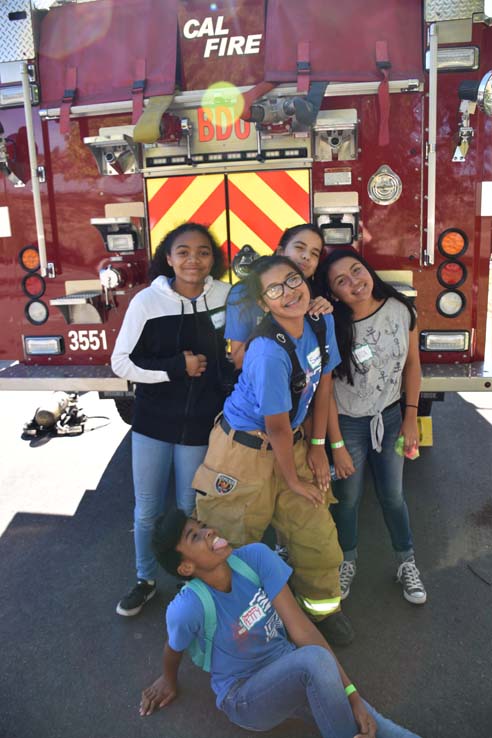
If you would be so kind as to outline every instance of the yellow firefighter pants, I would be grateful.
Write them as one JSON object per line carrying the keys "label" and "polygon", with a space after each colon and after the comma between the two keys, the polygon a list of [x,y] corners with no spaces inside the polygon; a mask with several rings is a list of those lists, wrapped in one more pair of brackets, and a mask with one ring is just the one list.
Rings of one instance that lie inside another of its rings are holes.
{"label": "yellow firefighter pants", "polygon": [[[267,450],[266,443],[258,451],[232,440],[233,430],[228,435],[217,424],[210,434],[209,447],[204,461],[195,474],[193,486],[198,492],[196,497],[198,518],[219,531],[234,547],[261,540],[269,523],[279,532],[283,543],[287,546],[290,562],[294,570],[291,583],[299,603],[313,620],[320,620],[340,609],[339,566],[342,560],[342,553],[338,543],[336,527],[327,506],[335,500],[330,490],[325,505],[316,508],[305,498],[291,491],[282,476],[272,450]],[[313,475],[306,462],[307,445],[303,439],[294,444],[295,463],[299,478],[309,481],[313,481]]]}

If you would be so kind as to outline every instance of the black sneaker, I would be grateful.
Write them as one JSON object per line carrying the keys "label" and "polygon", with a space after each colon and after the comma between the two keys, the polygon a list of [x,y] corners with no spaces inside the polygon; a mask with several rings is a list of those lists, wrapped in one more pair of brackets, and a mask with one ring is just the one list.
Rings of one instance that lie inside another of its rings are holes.
{"label": "black sneaker", "polygon": [[131,591],[121,599],[117,606],[116,610],[117,614],[124,616],[133,616],[139,614],[145,603],[155,595],[156,591],[156,586],[155,582],[150,583],[145,580],[139,579]]}
{"label": "black sneaker", "polygon": [[355,634],[351,624],[349,620],[342,611],[338,611],[324,619],[315,623],[318,628],[330,645],[341,646],[348,645],[353,641]]}

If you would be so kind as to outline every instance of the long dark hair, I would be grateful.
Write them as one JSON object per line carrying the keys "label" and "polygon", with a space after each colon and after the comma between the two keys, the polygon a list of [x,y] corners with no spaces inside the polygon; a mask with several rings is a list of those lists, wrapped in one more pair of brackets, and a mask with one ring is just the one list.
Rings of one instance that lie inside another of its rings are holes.
{"label": "long dark hair", "polygon": [[311,223],[301,223],[286,229],[283,233],[280,239],[277,247],[277,251],[283,252],[293,238],[301,232],[307,230],[319,236],[321,242],[321,246],[323,249],[324,241],[322,231],[315,225]]}
{"label": "long dark hair", "polygon": [[[306,230],[318,235],[321,241],[321,246],[323,250],[324,241],[322,231],[315,225],[311,223],[300,223],[284,230],[275,251],[272,255],[281,256],[291,240],[301,232]],[[252,298],[250,302],[244,299],[244,292],[235,290],[231,290],[227,299],[228,304],[232,306],[240,305],[242,309],[240,315],[245,317],[251,309],[251,302],[256,302],[256,298]],[[316,292],[316,287],[314,277],[308,279],[304,278],[310,288],[311,293]],[[247,285],[247,276],[238,283]],[[270,257],[261,257],[253,262],[252,267],[262,258],[272,258]],[[300,272],[297,266],[293,265],[296,271]],[[249,287],[246,292],[249,296]]]}
{"label": "long dark hair", "polygon": [[361,263],[368,271],[373,281],[372,297],[378,300],[384,300],[391,297],[399,301],[408,309],[410,316],[410,330],[413,330],[416,324],[416,311],[411,301],[392,286],[380,278],[368,262],[353,249],[336,249],[329,253],[318,269],[316,277],[319,294],[326,296],[333,304],[334,310],[333,314],[335,322],[336,336],[341,358],[341,363],[335,370],[335,375],[346,380],[349,384],[353,385],[353,368],[361,374],[363,370],[353,354],[354,333],[353,312],[351,308],[343,302],[335,298],[329,284],[329,271],[332,265],[344,258],[351,257]]}
{"label": "long dark hair", "polygon": [[161,275],[172,277],[174,276],[174,271],[168,263],[167,258],[171,253],[175,240],[185,233],[196,232],[208,239],[212,250],[213,260],[213,265],[210,274],[215,279],[219,279],[224,275],[227,270],[225,259],[222,251],[207,227],[201,224],[193,222],[186,222],[175,228],[167,233],[162,240],[156,250],[149,269],[149,278],[152,280]]}
{"label": "long dark hair", "polygon": [[271,256],[263,256],[256,260],[252,265],[250,272],[244,281],[246,286],[248,299],[252,302],[256,303],[262,300],[262,294],[264,289],[261,280],[261,276],[270,269],[276,266],[283,265],[287,266],[301,276],[308,287],[307,283],[303,274],[299,267],[290,259],[284,256],[275,254]]}

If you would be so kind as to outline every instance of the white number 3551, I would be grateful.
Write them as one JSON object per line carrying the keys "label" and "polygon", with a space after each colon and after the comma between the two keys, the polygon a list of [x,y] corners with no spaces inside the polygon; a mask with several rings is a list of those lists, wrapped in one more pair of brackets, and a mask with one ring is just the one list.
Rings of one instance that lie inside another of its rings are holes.
{"label": "white number 3551", "polygon": [[72,330],[68,332],[69,348],[72,351],[96,351],[100,349],[107,350],[107,343],[105,330],[98,331],[94,329],[92,330]]}

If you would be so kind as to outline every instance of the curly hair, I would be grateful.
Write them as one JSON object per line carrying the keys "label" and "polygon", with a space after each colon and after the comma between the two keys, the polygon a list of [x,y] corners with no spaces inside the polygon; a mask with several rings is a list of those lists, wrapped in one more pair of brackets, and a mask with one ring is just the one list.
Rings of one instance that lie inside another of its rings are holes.
{"label": "curly hair", "polygon": [[156,250],[150,265],[149,272],[149,278],[152,280],[159,276],[174,277],[174,271],[167,261],[167,256],[171,254],[171,251],[176,239],[186,233],[196,232],[200,234],[209,241],[212,250],[213,260],[213,265],[210,274],[215,279],[219,279],[224,276],[228,267],[223,253],[212,234],[207,227],[201,224],[193,222],[186,222],[175,228],[167,233],[162,240]]}
{"label": "curly hair", "polygon": [[178,570],[180,564],[182,560],[182,555],[175,549],[179,542],[188,519],[188,517],[181,509],[170,508],[163,514],[158,517],[154,526],[152,538],[152,548],[155,556],[158,562],[164,569],[168,573],[176,577],[180,577]]}

